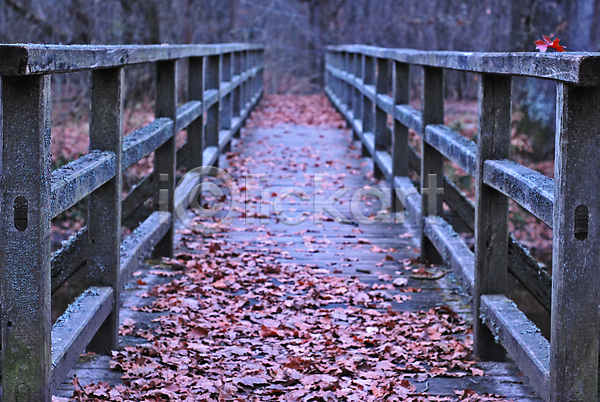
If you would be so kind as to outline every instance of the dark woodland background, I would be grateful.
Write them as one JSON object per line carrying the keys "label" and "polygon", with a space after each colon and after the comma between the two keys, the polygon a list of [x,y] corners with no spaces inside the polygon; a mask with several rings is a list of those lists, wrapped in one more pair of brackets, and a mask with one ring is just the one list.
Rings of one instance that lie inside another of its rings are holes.
{"label": "dark woodland background", "polygon": [[[600,24],[594,24],[600,13],[600,0],[502,0],[492,1],[468,0],[117,0],[0,0],[0,43],[125,44],[193,44],[235,42],[250,42],[266,44],[264,80],[266,94],[322,94],[324,51],[326,45],[356,43],[387,47],[433,50],[488,51],[536,51],[534,41],[544,35],[560,38],[567,51],[600,51]],[[537,79],[515,78],[513,88],[514,111],[512,132],[513,156],[518,162],[552,177],[554,166],[555,82]],[[88,146],[89,74],[84,72],[52,75],[53,167],[58,167],[86,153]],[[446,124],[474,140],[477,129],[477,74],[446,71]],[[154,65],[126,66],[125,129],[128,133],[152,121],[155,74]],[[551,267],[552,231],[534,217],[511,202],[511,230],[547,268]],[[84,201],[53,221],[53,249],[84,225],[87,212]],[[549,314],[532,299],[519,304],[538,325],[547,335],[549,328]],[[151,170],[152,160],[147,158],[128,170],[124,183],[125,191]],[[454,166],[446,166],[446,172],[469,197],[474,198],[473,181]],[[413,106],[418,108],[420,89],[420,68],[411,70]],[[178,64],[180,76],[180,101],[187,101],[185,84],[186,66],[183,61]],[[66,287],[64,300],[52,302],[64,309],[78,293]],[[278,102],[293,103],[293,97],[278,97]]]}
{"label": "dark woodland background", "polygon": [[[313,93],[322,90],[323,50],[328,44],[359,43],[387,47],[402,47],[433,50],[494,51],[536,51],[533,42],[544,34],[558,36],[569,51],[598,51],[600,46],[600,24],[592,24],[599,12],[600,2],[596,0],[503,0],[491,1],[469,0],[235,0],[93,0],[1,0],[0,5],[0,43],[30,42],[46,43],[125,44],[251,42],[263,43],[267,46],[265,72],[266,93]],[[532,121],[539,121],[552,128],[554,85],[538,81],[517,80],[516,99]],[[460,99],[476,97],[476,86],[471,75],[450,72],[447,77],[447,96]],[[541,144],[541,153],[547,153],[553,144]],[[133,86],[135,92],[144,90]]]}

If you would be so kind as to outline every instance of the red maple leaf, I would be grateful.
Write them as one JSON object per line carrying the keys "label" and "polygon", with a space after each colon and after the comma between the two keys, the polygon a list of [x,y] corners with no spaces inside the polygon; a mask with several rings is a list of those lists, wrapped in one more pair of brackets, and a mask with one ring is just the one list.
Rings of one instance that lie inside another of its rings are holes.
{"label": "red maple leaf", "polygon": [[548,48],[554,48],[556,51],[560,52],[564,52],[566,48],[566,47],[560,45],[559,43],[560,39],[554,39],[554,41],[552,41],[549,37],[544,35],[542,40],[537,40],[534,42],[536,46],[537,49],[541,52],[546,52]]}

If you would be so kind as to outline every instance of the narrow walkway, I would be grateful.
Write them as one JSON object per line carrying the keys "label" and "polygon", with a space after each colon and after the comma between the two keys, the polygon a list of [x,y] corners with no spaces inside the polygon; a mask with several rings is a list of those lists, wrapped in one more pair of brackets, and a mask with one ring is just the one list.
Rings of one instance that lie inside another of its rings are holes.
{"label": "narrow walkway", "polygon": [[[81,359],[72,376],[62,386],[59,397],[79,395],[76,400],[263,401],[354,401],[539,400],[513,363],[476,363],[470,353],[469,321],[471,312],[452,275],[445,267],[425,267],[417,261],[418,249],[407,224],[365,224],[350,209],[351,196],[367,186],[384,186],[372,178],[372,161],[361,157],[359,143],[353,143],[349,130],[290,124],[256,127],[261,118],[285,114],[280,105],[266,99],[229,155],[220,159],[220,167],[230,172],[241,192],[242,204],[233,210],[235,217],[228,227],[207,232],[199,219],[179,229],[175,260],[148,262],[126,287],[121,315],[123,349],[109,357],[87,356]],[[351,190],[333,205],[349,222],[340,224],[319,209],[341,186]],[[361,215],[372,218],[379,210],[379,202],[370,197],[360,203]],[[275,197],[305,191],[307,201],[291,195],[282,201],[282,215],[272,212]],[[302,224],[288,225],[283,220],[306,218]],[[433,272],[439,279],[425,278],[425,272]],[[302,118],[315,111],[305,110]],[[309,123],[320,122],[317,115]]]}

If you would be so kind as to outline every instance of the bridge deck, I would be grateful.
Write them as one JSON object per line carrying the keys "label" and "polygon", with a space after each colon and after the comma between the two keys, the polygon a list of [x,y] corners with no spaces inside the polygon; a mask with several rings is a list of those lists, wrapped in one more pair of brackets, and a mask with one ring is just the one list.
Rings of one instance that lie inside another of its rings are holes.
{"label": "bridge deck", "polygon": [[[177,259],[171,264],[150,261],[140,269],[123,294],[121,352],[115,353],[111,364],[126,371],[110,370],[110,357],[83,356],[59,391],[60,398],[73,395],[73,374],[87,392],[137,401],[140,395],[162,394],[165,400],[185,400],[184,393],[189,392],[191,400],[230,400],[237,396],[250,395],[252,400],[383,400],[391,394],[402,400],[463,400],[473,391],[479,395],[492,394],[504,397],[484,400],[540,400],[513,363],[475,363],[469,352],[470,307],[450,271],[444,266],[426,267],[434,273],[445,273],[439,280],[419,279],[418,247],[408,224],[355,224],[349,209],[351,195],[367,185],[384,187],[371,177],[372,161],[360,156],[360,144],[353,143],[349,130],[281,124],[272,128],[250,128],[233,145],[230,157],[221,157],[220,166],[229,170],[244,195],[252,192],[244,175],[268,175],[258,182],[269,217],[262,225],[256,216],[252,225],[239,216],[226,228],[209,235],[179,225]],[[334,207],[352,221],[342,225],[325,216],[321,226],[315,223],[314,203],[315,192],[314,175],[323,175],[322,194],[326,201],[340,186],[352,189]],[[287,226],[273,213],[272,200],[288,186],[304,190],[311,201],[288,198],[282,204],[287,216],[307,216],[305,223]],[[360,207],[366,217],[379,209],[377,201]],[[250,193],[248,207],[253,212],[258,196]],[[101,381],[109,383],[109,387],[89,385]],[[132,384],[124,389],[117,384]]]}

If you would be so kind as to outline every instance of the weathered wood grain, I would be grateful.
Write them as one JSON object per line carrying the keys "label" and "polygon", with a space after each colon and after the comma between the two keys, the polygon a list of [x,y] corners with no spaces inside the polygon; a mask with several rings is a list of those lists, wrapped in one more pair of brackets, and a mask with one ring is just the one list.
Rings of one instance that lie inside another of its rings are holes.
{"label": "weathered wood grain", "polygon": [[84,227],[71,236],[63,245],[61,249],[57,250],[52,256],[51,263],[51,289],[53,293],[67,280],[85,264],[88,256],[88,240],[87,227]]}
{"label": "weathered wood grain", "polygon": [[50,76],[38,76],[34,77],[2,77],[2,110],[3,114],[1,222],[0,263],[0,288],[2,344],[2,389],[3,399],[49,401],[51,333],[50,308],[51,281],[50,276],[50,222],[51,218],[50,145],[51,141]]}
{"label": "weathered wood grain", "polygon": [[487,294],[504,294],[506,290],[506,281],[508,269],[508,198],[485,184],[483,180],[484,162],[489,159],[508,158],[510,150],[511,130],[511,77],[481,74],[479,86],[477,161],[476,189],[475,228],[475,287],[473,308],[474,322],[474,354],[484,360],[502,361],[505,357],[505,352],[502,346],[496,343],[493,335],[480,319],[479,308],[481,296]]}
{"label": "weathered wood grain", "polygon": [[98,69],[153,62],[214,55],[237,51],[264,50],[264,45],[245,44],[183,45],[116,45],[112,46],[94,45],[51,45],[29,44],[0,45],[0,75],[10,76],[69,72]]}
{"label": "weathered wood grain", "polygon": [[173,123],[171,119],[165,117],[156,119],[152,122],[128,135],[123,140],[123,153],[122,158],[123,170],[132,166],[144,157],[148,155],[166,142],[173,134]]}
{"label": "weathered wood grain", "polygon": [[114,307],[114,293],[112,287],[90,287],[77,298],[57,321],[52,328],[52,369],[50,390],[53,395],[59,386],[81,354],[85,351],[86,347],[111,313]]}
{"label": "weathered wood grain", "polygon": [[[421,141],[421,165],[420,172],[422,203],[421,210],[423,217],[421,224],[423,228],[421,232],[421,257],[422,261],[438,262],[438,256],[427,237],[424,229],[425,221],[428,217],[439,216],[443,211],[443,196],[438,195],[438,189],[443,189],[444,168],[444,157],[437,150],[425,141]],[[424,133],[427,126],[431,124],[443,124],[444,120],[444,70],[440,68],[426,67],[423,70],[422,115],[422,126],[420,132]]]}
{"label": "weathered wood grain", "polygon": [[551,310],[552,281],[551,277],[548,273],[531,255],[528,249],[517,241],[512,234],[509,235],[508,252],[508,263],[509,271],[532,295],[549,313]]}
{"label": "weathered wood grain", "polygon": [[[600,276],[596,273],[600,262],[600,201],[597,190],[600,186],[600,159],[597,154],[600,147],[600,87],[576,87],[572,85],[559,83],[557,87],[557,135],[556,139],[553,242],[551,350],[550,396],[552,401],[595,401],[598,396],[598,354],[600,287]],[[577,209],[582,205],[589,212],[582,217],[577,215]]]}
{"label": "weathered wood grain", "polygon": [[188,98],[195,100],[200,104],[201,108],[198,115],[192,121],[187,130],[188,158],[186,165],[188,171],[194,168],[202,165],[202,152],[204,147],[203,138],[204,123],[203,118],[204,107],[202,104],[204,100],[204,58],[197,58],[190,58],[188,62]]}
{"label": "weathered wood grain", "polygon": [[121,280],[125,283],[130,278],[133,271],[140,263],[141,258],[147,257],[159,241],[171,230],[172,224],[172,217],[170,213],[165,212],[155,211],[123,241],[121,249],[121,259],[120,272]]}
{"label": "weathered wood grain", "polygon": [[424,136],[425,141],[448,159],[452,161],[472,176],[476,176],[477,154],[477,145],[463,136],[446,126],[440,124],[438,125],[427,125]]}
{"label": "weathered wood grain", "polygon": [[[189,101],[177,109],[177,116],[175,130],[177,132],[187,128],[193,122],[202,115],[203,107],[201,101]],[[198,93],[201,94],[202,90]]]}
{"label": "weathered wood grain", "polygon": [[549,226],[552,227],[553,223],[554,193],[554,181],[546,176],[540,173],[515,162],[508,160],[489,160],[485,162],[483,170],[483,182],[509,197],[515,201]]}
{"label": "weathered wood grain", "polygon": [[343,45],[341,46],[328,46],[328,51],[342,52],[340,51],[358,52],[374,57],[385,57],[404,63],[482,73],[528,76],[555,80],[582,85],[593,85],[600,84],[600,58],[598,54],[583,52],[548,53],[528,52],[511,53],[503,52],[492,53],[474,52],[440,51],[426,51],[410,49],[392,49],[361,45]]}
{"label": "weathered wood grain", "polygon": [[489,327],[498,343],[504,346],[522,371],[526,373],[533,387],[544,400],[549,400],[550,378],[550,344],[535,325],[518,308],[511,300],[502,295],[482,295],[480,314],[485,324]]}
{"label": "weathered wood grain", "polygon": [[[107,354],[118,347],[119,314],[120,291],[121,287],[120,274],[121,215],[123,127],[124,89],[124,72],[121,68],[92,71],[91,86],[90,144],[90,151],[110,152],[115,156],[116,176],[89,195],[87,225],[88,231],[87,286],[112,287],[111,313],[103,324],[101,320],[93,330],[99,330],[88,346],[89,351]],[[87,337],[86,343],[92,339]]]}
{"label": "weathered wood grain", "polygon": [[[176,142],[175,133],[172,132],[170,138],[154,151],[154,180],[156,184],[153,202],[155,210],[172,214],[174,206],[174,196],[177,165],[176,160]],[[175,60],[157,62],[156,98],[155,113],[157,118],[166,117],[175,122],[177,118],[177,68]],[[163,239],[156,246],[154,251],[156,256],[173,256],[174,236],[173,230],[169,230]]]}
{"label": "weathered wood grain", "polygon": [[474,255],[465,243],[456,232],[449,223],[446,222],[443,218],[438,216],[435,220],[426,222],[424,230],[428,238],[436,248],[442,257],[450,266],[457,277],[461,278],[461,282],[464,290],[471,296],[474,292],[475,283],[474,274]]}
{"label": "weathered wood grain", "polygon": [[115,177],[117,166],[117,159],[115,153],[96,151],[83,156],[52,172],[51,177],[51,215],[53,218],[74,205],[88,195],[110,180]]}

